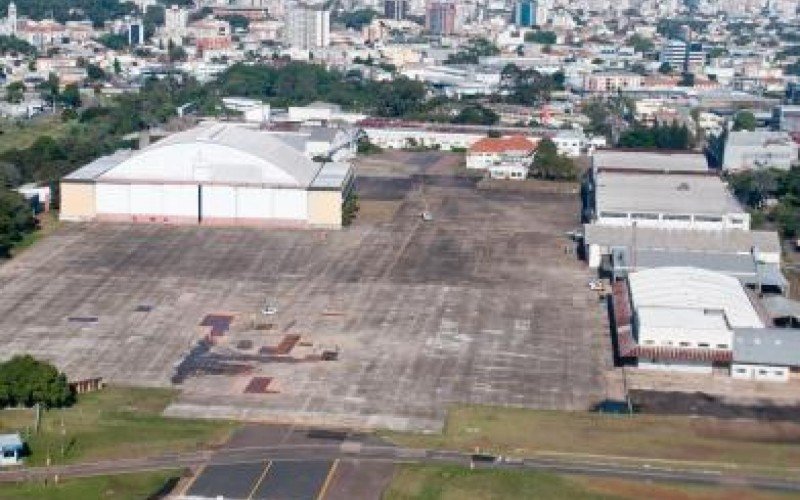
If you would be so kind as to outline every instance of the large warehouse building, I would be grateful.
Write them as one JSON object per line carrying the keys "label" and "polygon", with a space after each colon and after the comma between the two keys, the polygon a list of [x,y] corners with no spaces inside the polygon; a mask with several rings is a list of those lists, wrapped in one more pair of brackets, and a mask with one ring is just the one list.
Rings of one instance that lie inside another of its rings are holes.
{"label": "large warehouse building", "polygon": [[306,153],[304,136],[273,133],[238,124],[212,122],[170,136],[139,151],[122,151],[100,158],[65,177],[61,184],[61,216],[62,220],[83,221],[90,220],[178,224],[337,228],[342,224],[342,205],[353,184],[352,167],[347,163],[315,162]]}

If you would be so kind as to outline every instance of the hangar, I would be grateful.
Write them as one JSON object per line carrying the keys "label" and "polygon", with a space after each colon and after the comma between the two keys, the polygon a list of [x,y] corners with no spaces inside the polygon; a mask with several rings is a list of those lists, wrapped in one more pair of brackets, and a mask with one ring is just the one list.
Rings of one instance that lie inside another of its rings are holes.
{"label": "hangar", "polygon": [[353,173],[349,163],[315,162],[305,154],[304,136],[270,132],[242,124],[210,122],[171,136],[138,151],[123,150],[96,160],[64,177],[61,183],[61,219],[76,221],[90,220],[174,224],[193,224],[239,226],[315,227],[338,228],[342,223],[342,206],[352,187]]}

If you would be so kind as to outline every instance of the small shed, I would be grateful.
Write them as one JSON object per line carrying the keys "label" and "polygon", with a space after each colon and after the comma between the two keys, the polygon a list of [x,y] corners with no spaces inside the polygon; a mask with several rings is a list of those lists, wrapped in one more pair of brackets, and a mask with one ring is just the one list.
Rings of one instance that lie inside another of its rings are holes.
{"label": "small shed", "polygon": [[24,446],[23,442],[19,434],[15,433],[16,434],[0,434],[0,466],[9,465],[15,465],[21,463]]}

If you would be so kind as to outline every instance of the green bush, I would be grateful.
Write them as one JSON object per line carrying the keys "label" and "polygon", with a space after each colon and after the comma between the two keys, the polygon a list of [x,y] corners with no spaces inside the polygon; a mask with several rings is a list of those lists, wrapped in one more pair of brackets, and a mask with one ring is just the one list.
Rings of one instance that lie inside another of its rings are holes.
{"label": "green bush", "polygon": [[343,204],[342,209],[342,222],[343,226],[347,226],[351,224],[355,218],[359,210],[359,204],[358,195],[352,190],[346,197]]}
{"label": "green bush", "polygon": [[49,363],[37,360],[28,354],[23,356],[16,356],[4,363],[0,363],[0,407],[15,406],[32,406],[39,403],[48,408],[70,406],[74,401],[74,394],[68,384],[66,376]]}

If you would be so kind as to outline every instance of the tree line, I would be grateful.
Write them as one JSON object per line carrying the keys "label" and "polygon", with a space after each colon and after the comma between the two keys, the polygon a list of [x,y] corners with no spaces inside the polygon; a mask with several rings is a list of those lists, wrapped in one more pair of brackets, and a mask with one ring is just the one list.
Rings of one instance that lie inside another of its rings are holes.
{"label": "tree line", "polygon": [[[766,222],[776,226],[784,237],[791,238],[800,237],[800,169],[794,168],[787,171],[772,169],[766,169],[747,171],[728,175],[728,183],[735,196],[752,211],[753,226],[758,226]],[[767,202],[774,199],[772,203]]]}
{"label": "tree line", "polygon": [[692,144],[691,134],[688,128],[685,124],[678,124],[676,120],[669,124],[662,124],[658,122],[651,127],[648,127],[640,123],[636,123],[630,128],[621,134],[618,142],[618,146],[624,148],[650,148],[676,150],[685,150],[691,148]]}

